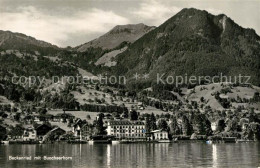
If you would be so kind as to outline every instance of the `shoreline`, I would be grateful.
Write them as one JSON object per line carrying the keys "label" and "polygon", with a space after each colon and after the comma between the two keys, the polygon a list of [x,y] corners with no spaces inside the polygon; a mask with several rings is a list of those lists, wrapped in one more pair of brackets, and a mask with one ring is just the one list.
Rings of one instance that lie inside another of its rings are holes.
{"label": "shoreline", "polygon": [[221,144],[240,143],[258,143],[258,141],[248,140],[238,140],[229,142],[221,141],[212,141],[210,142],[206,140],[188,140],[166,141],[122,141],[115,140],[111,141],[101,141],[103,142],[95,141],[60,141],[43,143],[37,142],[18,141],[17,142],[13,141],[9,141],[9,143],[5,143],[2,141],[1,140],[0,145],[30,145],[37,144],[41,145],[46,144],[92,144],[90,145],[97,144],[137,144],[156,144],[169,143],[167,144],[174,143],[196,143],[215,144]]}

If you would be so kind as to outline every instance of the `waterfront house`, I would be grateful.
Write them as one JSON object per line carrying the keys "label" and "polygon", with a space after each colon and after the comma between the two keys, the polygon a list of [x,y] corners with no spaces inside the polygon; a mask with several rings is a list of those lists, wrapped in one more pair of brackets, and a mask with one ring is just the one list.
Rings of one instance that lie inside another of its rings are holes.
{"label": "waterfront house", "polygon": [[26,141],[31,141],[36,140],[37,136],[36,130],[32,127],[29,127],[25,129],[23,135],[23,140]]}
{"label": "waterfront house", "polygon": [[37,138],[40,139],[42,139],[43,136],[47,134],[51,129],[52,131],[52,127],[46,124],[42,124],[38,126],[35,128],[37,134]]}
{"label": "waterfront house", "polygon": [[93,133],[93,128],[87,123],[86,123],[82,125],[77,125],[73,128],[73,132],[72,130],[74,136],[79,138],[79,137],[83,139],[86,139],[90,137]]}
{"label": "waterfront house", "polygon": [[65,134],[66,132],[66,131],[59,127],[56,127],[49,132],[50,133],[55,136],[58,137]]}
{"label": "waterfront house", "polygon": [[88,139],[93,133],[93,126],[88,124],[87,122],[86,124],[84,124],[81,128],[81,135],[84,139]]}
{"label": "waterfront house", "polygon": [[79,137],[85,139],[91,136],[93,131],[93,130],[92,126],[87,123],[86,120],[76,119],[76,120],[72,127],[72,131],[75,137]]}
{"label": "waterfront house", "polygon": [[148,137],[148,140],[156,140],[154,141],[159,140],[169,140],[169,135],[167,131],[161,130],[153,130],[155,131],[151,131],[150,133],[147,133]]}
{"label": "waterfront house", "polygon": [[66,131],[57,126],[57,127],[54,128],[45,135],[42,137],[41,141],[43,142],[48,141],[52,141],[59,140],[62,136],[63,135],[67,132]]}
{"label": "waterfront house", "polygon": [[82,133],[79,132],[81,132],[81,128],[86,122],[85,120],[84,123],[81,119],[77,118],[74,123],[72,127],[72,131],[74,135],[74,136],[78,136]]}
{"label": "waterfront house", "polygon": [[73,131],[74,136],[76,136],[76,137],[81,135],[81,125],[75,124],[73,127],[72,133]]}
{"label": "waterfront house", "polygon": [[115,137],[121,139],[146,139],[145,132],[145,125],[143,122],[139,121],[119,120],[121,121],[108,121],[107,128],[107,134]]}

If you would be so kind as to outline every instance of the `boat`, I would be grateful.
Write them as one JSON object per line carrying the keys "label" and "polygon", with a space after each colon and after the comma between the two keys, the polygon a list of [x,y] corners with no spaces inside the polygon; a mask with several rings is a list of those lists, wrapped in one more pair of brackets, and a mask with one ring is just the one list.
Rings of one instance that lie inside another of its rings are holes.
{"label": "boat", "polygon": [[207,139],[206,144],[212,144],[214,142],[212,140],[208,140]]}
{"label": "boat", "polygon": [[88,144],[93,145],[94,143],[94,141],[93,140],[90,140],[89,139]]}
{"label": "boat", "polygon": [[172,142],[168,139],[169,140],[166,139],[164,140],[158,140],[159,143],[169,143]]}
{"label": "boat", "polygon": [[9,141],[1,141],[2,144],[8,145],[9,143]]}
{"label": "boat", "polygon": [[109,143],[112,143],[112,139],[114,139],[114,136],[100,135],[94,135],[90,137],[89,144],[98,143],[107,143],[105,144]]}
{"label": "boat", "polygon": [[238,139],[237,138],[236,143],[242,143],[255,142],[254,140],[248,140],[242,139]]}
{"label": "boat", "polygon": [[110,140],[91,140],[87,142],[90,144],[99,143],[108,144],[113,142]]}
{"label": "boat", "polygon": [[118,144],[121,142],[118,140],[112,140],[112,144],[115,144],[113,145]]}
{"label": "boat", "polygon": [[178,142],[178,138],[174,138],[172,141],[173,143],[177,143]]}
{"label": "boat", "polygon": [[119,141],[120,143],[125,144],[136,142],[136,141],[124,139],[123,139]]}

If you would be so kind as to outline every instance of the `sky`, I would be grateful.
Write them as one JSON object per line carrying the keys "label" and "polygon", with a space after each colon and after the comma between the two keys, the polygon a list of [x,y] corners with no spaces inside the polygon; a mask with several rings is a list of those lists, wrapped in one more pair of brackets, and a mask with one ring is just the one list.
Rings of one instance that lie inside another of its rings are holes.
{"label": "sky", "polygon": [[85,43],[102,35],[117,25],[132,24],[143,23],[150,26],[158,26],[177,13],[184,8],[195,8],[205,10],[215,15],[220,14],[225,14],[241,26],[245,28],[254,28],[259,36],[260,32],[260,0],[0,0],[0,30],[8,30],[14,32],[19,32],[56,45],[62,47],[71,46],[73,47]]}

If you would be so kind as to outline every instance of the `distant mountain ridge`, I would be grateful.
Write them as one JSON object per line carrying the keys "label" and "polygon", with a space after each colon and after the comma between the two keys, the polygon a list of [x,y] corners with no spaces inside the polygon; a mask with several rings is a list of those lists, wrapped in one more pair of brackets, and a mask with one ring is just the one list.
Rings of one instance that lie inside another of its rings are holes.
{"label": "distant mountain ridge", "polygon": [[156,80],[156,73],[164,74],[164,77],[171,75],[174,76],[180,75],[215,76],[221,73],[228,76],[247,75],[251,76],[251,82],[256,85],[260,85],[260,38],[253,29],[245,29],[238,25],[226,15],[222,14],[216,16],[204,11],[192,8],[189,9],[185,8],[158,27],[147,26],[143,24],[129,25],[122,25],[116,26],[103,36],[74,48],[59,48],[56,46],[19,33],[14,33],[7,31],[0,31],[0,49],[4,50],[11,49],[40,51],[46,55],[50,53],[59,57],[63,61],[67,61],[73,63],[77,66],[95,74],[105,72],[116,75],[125,75],[131,79],[135,73],[150,75],[146,82],[152,82]]}
{"label": "distant mountain ridge", "polygon": [[86,43],[76,47],[77,51],[83,52],[84,51],[91,47],[96,48],[101,47],[99,48],[106,49],[112,49],[119,46],[121,43],[125,42],[129,42],[131,43],[135,41],[141,37],[145,34],[154,29],[156,27],[150,26],[145,25],[141,23],[139,24],[117,25],[111,30],[107,33],[103,35],[98,38]]}
{"label": "distant mountain ridge", "polygon": [[24,34],[20,33],[16,33],[9,31],[4,31],[0,30],[0,47],[6,49],[24,49],[28,47],[28,46],[32,47],[32,46],[36,47],[51,48],[58,49],[58,47],[57,46],[50,43],[39,40],[36,39],[30,36],[28,36]]}

